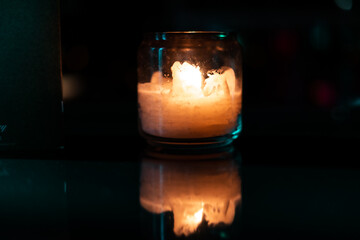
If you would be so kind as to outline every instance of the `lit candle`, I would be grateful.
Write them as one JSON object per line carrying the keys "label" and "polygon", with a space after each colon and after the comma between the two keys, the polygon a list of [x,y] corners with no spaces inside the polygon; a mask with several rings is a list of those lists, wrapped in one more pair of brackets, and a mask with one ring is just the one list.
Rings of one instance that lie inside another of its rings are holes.
{"label": "lit candle", "polygon": [[186,62],[175,61],[171,67],[172,78],[165,76],[160,72],[155,72],[152,74],[151,81],[146,83],[138,83],[138,92],[139,112],[143,131],[151,135],[168,138],[204,138],[220,136],[230,133],[236,129],[238,116],[241,110],[241,86],[237,85],[237,82],[233,68],[227,67],[223,67],[219,69],[208,71],[204,74],[199,67]]}

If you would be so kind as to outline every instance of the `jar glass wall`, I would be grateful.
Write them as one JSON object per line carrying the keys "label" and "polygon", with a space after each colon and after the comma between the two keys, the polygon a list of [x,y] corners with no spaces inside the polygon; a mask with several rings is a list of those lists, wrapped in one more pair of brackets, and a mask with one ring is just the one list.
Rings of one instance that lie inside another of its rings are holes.
{"label": "jar glass wall", "polygon": [[139,48],[138,55],[138,90],[139,124],[140,133],[152,144],[162,144],[182,146],[202,146],[225,145],[231,143],[239,134],[241,130],[242,69],[241,48],[234,35],[220,32],[162,32],[146,34]]}

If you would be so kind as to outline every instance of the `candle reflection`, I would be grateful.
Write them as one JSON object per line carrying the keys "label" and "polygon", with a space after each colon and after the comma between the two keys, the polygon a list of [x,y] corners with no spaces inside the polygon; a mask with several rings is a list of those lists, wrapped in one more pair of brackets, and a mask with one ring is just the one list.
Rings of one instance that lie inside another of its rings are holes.
{"label": "candle reflection", "polygon": [[172,229],[175,236],[188,236],[197,232],[199,228],[206,229],[229,226],[233,223],[235,216],[236,208],[241,201],[241,180],[238,171],[238,166],[234,157],[233,150],[207,154],[183,154],[179,155],[154,152],[148,152],[143,159],[141,169],[140,203],[142,207],[151,213],[160,214],[167,212],[172,212],[173,216],[173,227]]}

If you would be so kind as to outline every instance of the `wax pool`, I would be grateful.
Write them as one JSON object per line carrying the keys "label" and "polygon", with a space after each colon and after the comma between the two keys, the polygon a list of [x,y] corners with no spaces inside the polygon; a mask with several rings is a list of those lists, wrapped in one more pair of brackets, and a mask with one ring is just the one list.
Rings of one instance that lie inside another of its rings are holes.
{"label": "wax pool", "polygon": [[241,88],[237,83],[233,69],[228,67],[223,67],[220,69],[207,72],[205,78],[202,73],[200,67],[192,65],[186,62],[181,63],[177,61],[171,66],[172,78],[167,78],[160,72],[154,72],[149,83],[138,83],[138,99],[140,111],[139,110],[142,128],[146,133],[156,136],[170,138],[201,138],[221,136],[230,133],[236,129],[238,116],[241,110]]}

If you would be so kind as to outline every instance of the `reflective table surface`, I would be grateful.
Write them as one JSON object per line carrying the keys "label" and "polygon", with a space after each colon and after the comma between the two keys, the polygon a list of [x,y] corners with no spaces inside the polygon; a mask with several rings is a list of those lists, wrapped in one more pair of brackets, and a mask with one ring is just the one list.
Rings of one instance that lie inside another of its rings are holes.
{"label": "reflective table surface", "polygon": [[0,239],[189,239],[360,239],[360,170],[357,151],[359,141],[355,139],[308,139],[300,144],[299,139],[240,139],[231,146],[221,149],[209,149],[202,152],[169,150],[149,147],[140,138],[123,141],[111,139],[101,143],[94,143],[90,140],[80,139],[71,143],[69,148],[55,153],[7,153],[0,156]]}

